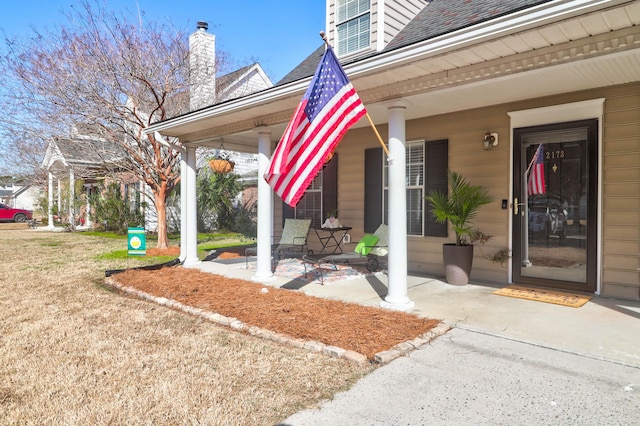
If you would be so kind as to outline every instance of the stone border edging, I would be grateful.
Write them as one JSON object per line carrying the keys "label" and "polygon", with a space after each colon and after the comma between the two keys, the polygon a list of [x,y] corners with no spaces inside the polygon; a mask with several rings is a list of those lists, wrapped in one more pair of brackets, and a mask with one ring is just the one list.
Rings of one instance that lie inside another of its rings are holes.
{"label": "stone border edging", "polygon": [[[295,338],[255,326],[248,325],[233,317],[228,317],[212,312],[186,305],[174,300],[155,296],[121,284],[111,276],[105,278],[105,284],[130,295],[196,316],[200,317],[222,326],[228,327],[237,331],[245,331],[250,335],[290,346],[324,354],[334,358],[343,359],[361,366],[365,365],[369,362],[366,356],[357,352],[348,350],[334,346],[324,344],[320,342]],[[386,364],[430,342],[450,330],[451,326],[441,322],[440,324],[422,335],[411,340],[399,343],[390,349],[375,354],[373,362],[380,364]]]}

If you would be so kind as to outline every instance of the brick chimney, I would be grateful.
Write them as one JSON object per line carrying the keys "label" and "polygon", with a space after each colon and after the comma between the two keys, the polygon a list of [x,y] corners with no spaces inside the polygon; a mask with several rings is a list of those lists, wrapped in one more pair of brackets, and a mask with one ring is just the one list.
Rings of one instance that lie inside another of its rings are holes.
{"label": "brick chimney", "polygon": [[196,31],[189,36],[190,59],[190,110],[196,110],[214,104],[216,100],[215,59],[215,36],[207,32],[208,26],[207,22],[198,22]]}

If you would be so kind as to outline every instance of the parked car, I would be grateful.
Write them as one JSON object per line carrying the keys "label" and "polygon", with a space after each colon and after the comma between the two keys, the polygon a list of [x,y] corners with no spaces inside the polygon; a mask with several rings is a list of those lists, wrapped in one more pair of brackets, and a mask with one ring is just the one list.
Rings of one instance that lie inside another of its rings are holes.
{"label": "parked car", "polygon": [[33,212],[30,210],[13,208],[1,203],[0,204],[0,221],[7,222],[25,222],[33,219]]}
{"label": "parked car", "polygon": [[558,235],[562,240],[566,236],[567,226],[567,217],[568,213],[559,197],[547,196],[531,196],[528,201],[529,211],[528,216],[529,222],[528,224],[530,233],[546,238],[552,235]]}

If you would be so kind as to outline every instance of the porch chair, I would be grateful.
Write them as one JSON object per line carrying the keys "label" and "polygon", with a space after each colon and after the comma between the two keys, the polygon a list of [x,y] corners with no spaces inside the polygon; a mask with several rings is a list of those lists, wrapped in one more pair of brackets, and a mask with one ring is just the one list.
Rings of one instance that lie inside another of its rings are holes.
{"label": "porch chair", "polygon": [[[271,244],[272,270],[275,270],[276,261],[289,257],[300,257],[307,253],[307,241],[312,219],[293,219],[287,218],[281,235],[278,243]],[[257,256],[257,247],[250,247],[245,250],[245,258],[246,266],[248,269],[248,256]]]}
{"label": "porch chair", "polygon": [[307,265],[309,265],[309,270],[316,269],[320,270],[320,279],[322,285],[323,283],[323,270],[330,271],[337,270],[336,265],[340,263],[345,264],[355,264],[364,263],[369,272],[375,272],[380,268],[382,261],[386,262],[388,254],[388,226],[382,223],[373,234],[366,234],[360,239],[353,252],[331,255],[319,255],[308,254],[303,256],[303,261],[305,269],[305,278],[307,274]]}

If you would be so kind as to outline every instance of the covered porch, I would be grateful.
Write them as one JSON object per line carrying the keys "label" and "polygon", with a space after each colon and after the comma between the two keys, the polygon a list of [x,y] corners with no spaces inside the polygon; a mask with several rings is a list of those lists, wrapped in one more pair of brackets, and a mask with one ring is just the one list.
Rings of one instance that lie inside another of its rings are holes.
{"label": "covered porch", "polygon": [[[632,20],[637,18],[638,7],[615,2],[608,10],[588,1],[581,12],[589,17],[590,34],[582,31],[584,17],[568,2],[552,10],[541,9],[539,14],[516,14],[345,64],[344,68],[388,146],[392,160],[388,169],[388,212],[389,240],[388,290],[381,305],[397,309],[412,310],[415,302],[409,293],[411,278],[407,271],[420,268],[421,273],[432,273],[441,267],[440,248],[444,240],[425,236],[407,237],[406,187],[408,178],[405,160],[407,139],[449,139],[449,167],[469,171],[491,190],[498,200],[504,199],[503,207],[494,207],[482,221],[510,252],[513,248],[513,129],[521,125],[538,125],[577,118],[558,114],[565,102],[574,104],[608,96],[604,88],[632,84],[640,80],[640,51],[637,47],[637,32]],[[151,126],[147,131],[179,139],[183,153],[181,259],[185,266],[198,266],[196,217],[195,156],[197,147],[217,147],[223,138],[227,149],[245,152],[258,152],[258,177],[263,175],[275,146],[311,80],[310,76],[247,96],[207,107]],[[352,239],[357,239],[365,233],[362,164],[365,149],[375,146],[375,135],[364,118],[351,129],[336,150],[347,163],[339,172],[338,206],[341,222],[353,228]],[[270,246],[283,214],[266,181],[258,179],[258,252],[256,268],[250,279],[265,283],[276,280],[271,271]],[[511,283],[513,266],[510,258],[506,268],[487,266],[483,276],[497,283]],[[498,133],[499,145],[491,151],[483,151],[482,136],[488,131]],[[598,212],[596,251],[601,254],[603,245],[601,216]],[[520,125],[508,114],[526,110],[530,121]],[[596,265],[597,294],[602,293],[602,262]],[[588,116],[604,121],[601,107],[596,116]],[[552,112],[543,108],[551,105],[560,105]],[[598,182],[600,196],[606,186]],[[407,254],[411,243],[413,257]],[[606,141],[602,139],[600,157]]]}

